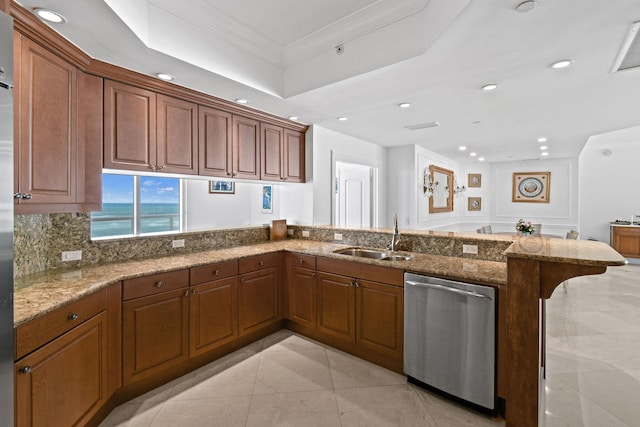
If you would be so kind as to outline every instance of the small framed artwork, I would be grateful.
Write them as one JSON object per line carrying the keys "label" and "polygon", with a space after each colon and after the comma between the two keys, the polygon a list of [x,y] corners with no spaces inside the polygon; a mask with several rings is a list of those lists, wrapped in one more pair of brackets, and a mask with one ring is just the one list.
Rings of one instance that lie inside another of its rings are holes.
{"label": "small framed artwork", "polygon": [[512,198],[512,202],[522,202],[545,203],[549,203],[550,183],[550,172],[515,172],[513,175]]}
{"label": "small framed artwork", "polygon": [[481,174],[469,174],[468,177],[468,187],[481,187],[481,178],[482,180]]}
{"label": "small framed artwork", "polygon": [[273,185],[263,185],[262,196],[262,213],[273,213]]}
{"label": "small framed artwork", "polygon": [[209,187],[209,194],[235,194],[235,182],[231,181],[219,181],[211,180]]}
{"label": "small framed artwork", "polygon": [[481,211],[481,197],[469,197],[468,200],[468,211]]}

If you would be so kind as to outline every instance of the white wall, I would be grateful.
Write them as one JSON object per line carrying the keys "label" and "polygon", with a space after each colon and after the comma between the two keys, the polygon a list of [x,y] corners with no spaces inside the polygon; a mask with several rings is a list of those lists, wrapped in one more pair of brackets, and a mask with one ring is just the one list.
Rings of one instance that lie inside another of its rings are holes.
{"label": "white wall", "polygon": [[333,189],[332,176],[333,158],[337,156],[343,159],[348,159],[354,162],[367,164],[378,168],[378,206],[376,214],[379,220],[378,227],[390,226],[389,222],[384,220],[386,213],[386,160],[385,151],[381,146],[317,126],[313,126],[310,131],[313,144],[313,225],[331,225],[332,211]]}
{"label": "white wall", "polygon": [[[542,233],[563,236],[571,229],[578,229],[579,218],[578,211],[578,158],[563,158],[561,159],[537,160],[497,163],[491,164],[491,207],[490,222],[495,231],[505,231],[514,232],[515,224],[520,218],[543,225]],[[512,181],[514,172],[551,172],[549,203],[513,203],[512,198]]]}
{"label": "white wall", "polygon": [[[640,182],[640,126],[590,137],[579,157],[580,173],[580,194],[579,198],[581,238],[585,239],[590,237],[609,243],[609,226],[608,222],[616,219],[631,220],[631,214],[640,214],[640,192],[637,187]],[[602,155],[605,149],[612,151],[610,156]]]}

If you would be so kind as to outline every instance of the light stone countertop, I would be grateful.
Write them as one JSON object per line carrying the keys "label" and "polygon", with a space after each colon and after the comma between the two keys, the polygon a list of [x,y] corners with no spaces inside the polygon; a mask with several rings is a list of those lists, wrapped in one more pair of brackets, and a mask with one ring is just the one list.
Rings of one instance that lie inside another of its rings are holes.
{"label": "light stone countertop", "polygon": [[150,259],[100,265],[70,270],[52,270],[14,279],[14,327],[109,285],[125,279],[257,255],[285,250],[286,251],[321,256],[401,269],[406,271],[484,284],[503,285],[507,283],[507,272],[506,263],[417,253],[411,253],[412,258],[405,261],[385,261],[360,258],[332,253],[337,249],[350,246],[323,242],[292,239],[276,242],[271,242]]}
{"label": "light stone countertop", "polygon": [[578,240],[550,238],[534,236],[519,236],[514,239],[514,243],[504,252],[507,258],[520,258],[563,263],[594,266],[617,266],[626,264],[625,258],[607,244],[602,242],[585,240]]}

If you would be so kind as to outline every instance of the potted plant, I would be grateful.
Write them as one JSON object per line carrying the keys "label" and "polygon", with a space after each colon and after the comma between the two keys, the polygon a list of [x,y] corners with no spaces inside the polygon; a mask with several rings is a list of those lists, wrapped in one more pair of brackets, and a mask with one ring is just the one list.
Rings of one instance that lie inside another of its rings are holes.
{"label": "potted plant", "polygon": [[535,230],[535,226],[529,221],[525,221],[521,218],[516,224],[515,229],[522,235],[529,235],[533,234]]}

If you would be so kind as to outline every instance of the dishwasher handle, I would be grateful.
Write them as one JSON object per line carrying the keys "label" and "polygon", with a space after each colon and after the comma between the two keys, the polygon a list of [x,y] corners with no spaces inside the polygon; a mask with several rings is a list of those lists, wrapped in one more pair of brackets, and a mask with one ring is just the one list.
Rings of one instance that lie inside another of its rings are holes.
{"label": "dishwasher handle", "polygon": [[404,282],[409,285],[414,286],[430,288],[444,291],[477,298],[490,300],[491,302],[492,298],[473,291],[468,291],[447,286],[429,283],[412,281],[408,280],[409,281]]}

